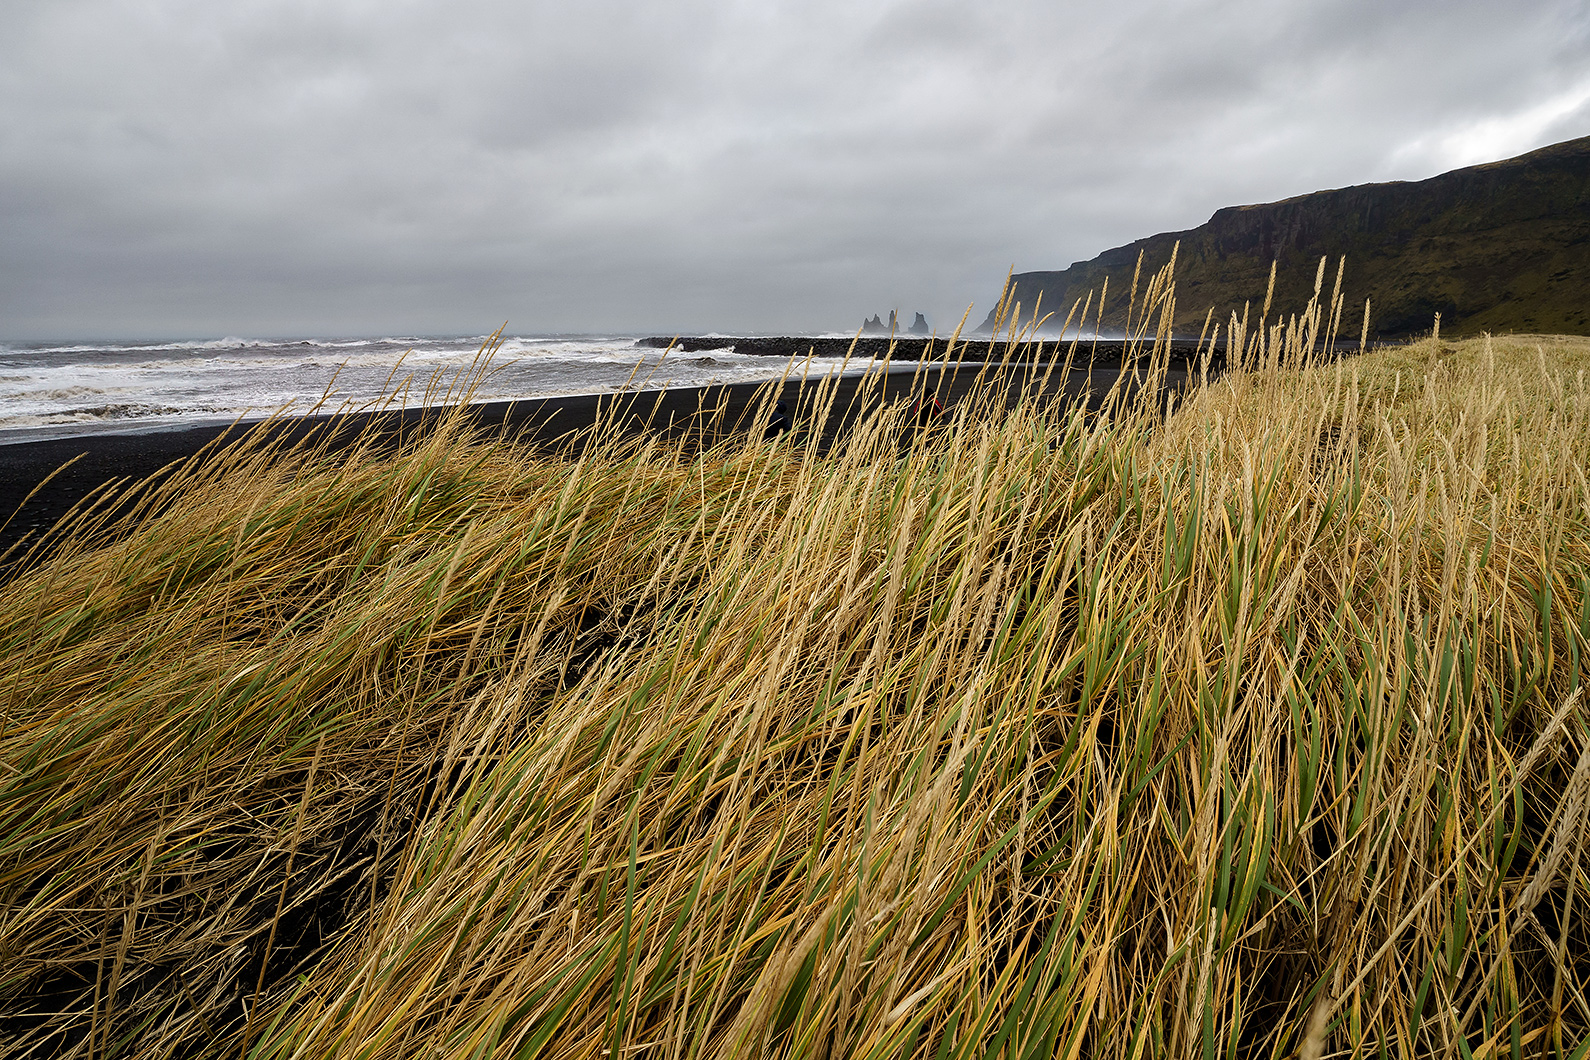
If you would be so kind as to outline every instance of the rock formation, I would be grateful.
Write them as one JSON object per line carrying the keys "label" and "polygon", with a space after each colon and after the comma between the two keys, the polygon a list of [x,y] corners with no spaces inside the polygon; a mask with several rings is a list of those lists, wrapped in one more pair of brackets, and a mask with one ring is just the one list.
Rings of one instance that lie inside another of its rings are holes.
{"label": "rock formation", "polygon": [[876,315],[865,321],[861,329],[862,334],[873,335],[893,335],[898,333],[899,329],[897,312],[892,310],[887,323],[883,322],[880,316]]}
{"label": "rock formation", "polygon": [[924,316],[921,312],[917,312],[914,321],[909,329],[908,333],[914,335],[927,335],[931,334],[931,330]]}

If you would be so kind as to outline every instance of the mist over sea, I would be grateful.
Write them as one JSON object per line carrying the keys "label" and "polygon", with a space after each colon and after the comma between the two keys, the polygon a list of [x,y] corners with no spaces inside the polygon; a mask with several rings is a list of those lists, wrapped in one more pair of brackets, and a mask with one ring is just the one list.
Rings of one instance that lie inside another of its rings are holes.
{"label": "mist over sea", "polygon": [[[237,338],[172,342],[0,343],[0,445],[91,433],[149,431],[264,417],[283,409],[288,416],[308,414],[329,393],[319,412],[365,407],[401,391],[397,405],[415,406],[465,385],[487,336],[326,338],[267,340]],[[749,382],[777,378],[786,370],[784,359],[736,353],[727,337],[721,349],[667,352],[637,347],[634,335],[505,335],[488,372],[471,397],[477,402]],[[840,369],[840,358],[815,358],[802,367],[814,378]],[[846,373],[865,371],[866,364],[851,364]]]}

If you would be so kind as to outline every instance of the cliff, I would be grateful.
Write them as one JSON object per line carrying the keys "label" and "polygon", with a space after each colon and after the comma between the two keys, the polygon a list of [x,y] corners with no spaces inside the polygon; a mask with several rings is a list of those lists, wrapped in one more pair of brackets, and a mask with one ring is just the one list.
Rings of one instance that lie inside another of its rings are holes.
{"label": "cliff", "polygon": [[[1312,193],[1273,203],[1220,209],[1200,228],[1156,235],[1110,250],[1062,271],[1027,272],[1011,277],[1026,317],[1041,291],[1044,312],[1054,311],[1056,327],[1074,302],[1111,279],[1103,327],[1121,327],[1133,269],[1142,250],[1145,275],[1164,264],[1178,241],[1176,334],[1195,337],[1211,305],[1219,322],[1250,300],[1262,304],[1272,260],[1279,263],[1274,308],[1285,313],[1300,309],[1310,295],[1319,257],[1330,256],[1325,293],[1334,279],[1337,256],[1347,255],[1343,334],[1356,339],[1365,296],[1373,299],[1370,334],[1388,338],[1429,330],[1436,312],[1442,313],[1442,334],[1490,332],[1590,333],[1590,136],[1550,146],[1512,159],[1455,170],[1423,181],[1370,184]],[[992,311],[981,330],[993,327]]]}

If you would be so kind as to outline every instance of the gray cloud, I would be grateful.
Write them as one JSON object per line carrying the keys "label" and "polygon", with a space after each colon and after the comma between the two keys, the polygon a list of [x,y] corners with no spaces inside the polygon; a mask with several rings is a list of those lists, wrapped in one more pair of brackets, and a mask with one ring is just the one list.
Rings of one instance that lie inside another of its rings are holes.
{"label": "gray cloud", "polygon": [[1005,269],[1057,268],[1144,234],[1199,224],[1216,208],[1371,180],[1412,179],[1590,132],[1590,13],[1579,3],[1405,2],[1052,4],[1026,0],[589,1],[271,0],[219,5],[205,0],[11,0],[0,24],[0,337],[477,331],[507,319],[515,330],[830,330],[894,306],[951,327],[969,301],[993,298]]}

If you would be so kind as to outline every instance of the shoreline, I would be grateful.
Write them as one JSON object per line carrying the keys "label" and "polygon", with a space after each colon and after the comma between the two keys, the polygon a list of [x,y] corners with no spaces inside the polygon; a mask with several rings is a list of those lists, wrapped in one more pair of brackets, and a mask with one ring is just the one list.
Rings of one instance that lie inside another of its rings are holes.
{"label": "shoreline", "polygon": [[[89,434],[0,445],[0,585],[28,569],[29,542],[37,542],[82,500],[111,482],[139,488],[124,492],[117,511],[126,511],[138,493],[156,484],[177,464],[200,453],[224,436],[236,440],[264,431],[273,439],[293,444],[328,441],[332,449],[347,445],[369,429],[394,445],[427,429],[456,405],[352,412],[132,433]],[[532,447],[550,451],[621,403],[625,432],[671,435],[702,427],[701,413],[723,407],[723,423],[744,431],[757,392],[769,384],[765,381],[678,389],[540,398],[468,405],[465,412],[477,429]],[[831,414],[824,424],[797,424],[812,431],[817,445],[825,446],[875,406],[909,396],[913,383],[932,387],[947,408],[965,396],[986,372],[993,372],[1011,404],[1025,383],[1032,384],[1051,366],[1027,363],[997,366],[970,361],[948,367],[839,378]],[[1095,406],[1120,374],[1119,368],[1094,365],[1051,376],[1043,395],[1051,399],[1076,398],[1091,386]],[[796,410],[801,400],[802,383],[794,377],[784,383],[777,398]],[[1166,379],[1168,387],[1180,388],[1188,379],[1186,370],[1173,368]],[[804,389],[814,393],[821,381],[810,380]]]}
{"label": "shoreline", "polygon": [[[934,362],[942,361],[949,338],[902,334],[894,336],[867,334],[851,337],[754,336],[750,337],[704,336],[652,336],[636,339],[636,348],[675,350],[684,354],[729,349],[735,353],[799,361],[809,355],[837,359],[848,355],[856,362],[875,360],[916,361],[929,354]],[[1062,338],[1057,335],[1042,335],[1017,343],[1017,350],[1043,354],[1047,360],[1064,359],[1065,352],[1075,345],[1075,363],[1102,369],[1119,369],[1129,362],[1125,355],[1129,345],[1151,352],[1155,344],[1151,338],[1134,344],[1118,338]],[[1005,355],[1007,340],[984,334],[958,338],[952,360],[964,363],[998,363]],[[1191,365],[1200,357],[1200,343],[1190,339],[1174,339],[1169,344],[1171,364]],[[1223,364],[1223,351],[1213,349],[1213,362]],[[1150,357],[1142,353],[1134,360],[1145,367]]]}

